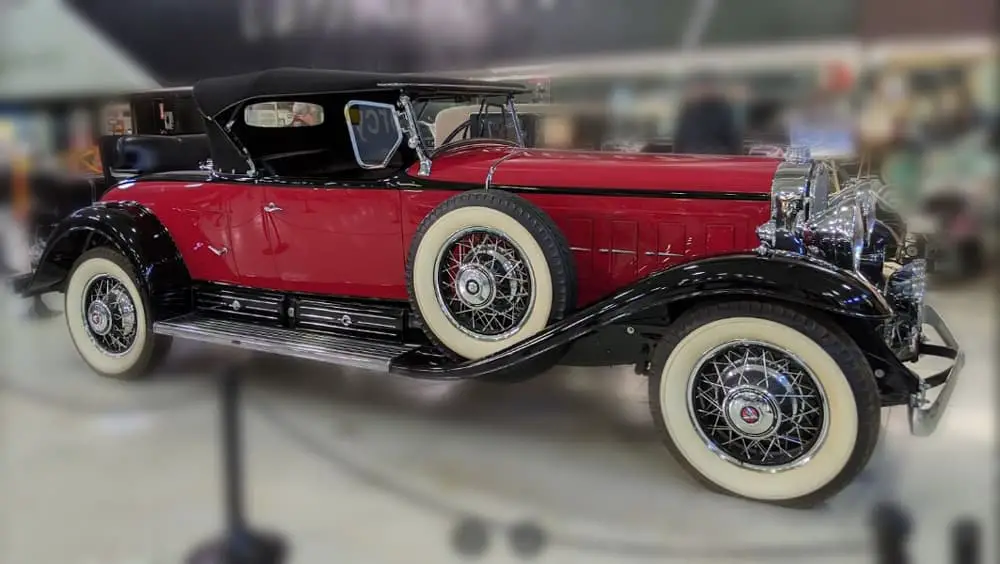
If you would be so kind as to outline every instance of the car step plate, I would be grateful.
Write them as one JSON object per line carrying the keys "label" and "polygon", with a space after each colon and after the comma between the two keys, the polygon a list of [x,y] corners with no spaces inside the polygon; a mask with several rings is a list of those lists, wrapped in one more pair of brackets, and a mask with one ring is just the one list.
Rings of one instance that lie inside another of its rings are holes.
{"label": "car step plate", "polygon": [[418,347],[396,343],[343,337],[213,318],[194,314],[181,317],[154,323],[153,330],[156,334],[279,355],[374,371],[388,372],[392,359]]}

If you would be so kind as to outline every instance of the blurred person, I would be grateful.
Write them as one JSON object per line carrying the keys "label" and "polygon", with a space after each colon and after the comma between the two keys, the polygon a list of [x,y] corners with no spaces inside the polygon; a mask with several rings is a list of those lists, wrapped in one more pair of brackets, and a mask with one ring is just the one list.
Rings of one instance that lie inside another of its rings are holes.
{"label": "blurred person", "polygon": [[948,144],[957,142],[969,135],[987,129],[989,125],[985,114],[981,112],[969,88],[963,85],[949,89],[943,91],[935,101],[935,110],[934,115],[927,125],[926,134],[930,142],[940,144]]}
{"label": "blurred person", "polygon": [[313,106],[310,104],[297,102],[293,104],[292,111],[292,127],[309,126],[317,125],[319,121]]}
{"label": "blurred person", "polygon": [[849,105],[843,94],[838,90],[832,90],[824,87],[818,89],[800,105],[789,110],[786,116],[786,124],[790,145],[808,148],[813,156],[828,159],[856,158],[854,122]]}
{"label": "blurred person", "polygon": [[704,74],[695,77],[687,97],[680,110],[674,137],[674,152],[693,154],[723,154],[738,155],[743,153],[743,136],[738,124],[736,110],[715,76]]}

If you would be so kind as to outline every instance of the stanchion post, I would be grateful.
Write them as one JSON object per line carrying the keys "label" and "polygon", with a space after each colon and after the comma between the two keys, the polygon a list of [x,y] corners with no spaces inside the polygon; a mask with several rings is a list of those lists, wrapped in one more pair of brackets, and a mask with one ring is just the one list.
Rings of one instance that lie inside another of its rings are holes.
{"label": "stanchion post", "polygon": [[962,519],[955,522],[951,532],[952,560],[953,564],[982,564],[981,546],[981,528],[978,522],[973,519]]}
{"label": "stanchion post", "polygon": [[910,564],[910,559],[908,555],[907,545],[912,528],[912,524],[908,516],[897,506],[893,504],[882,504],[875,507],[872,517],[872,524],[875,536],[876,560],[877,564]]}
{"label": "stanchion post", "polygon": [[226,527],[222,536],[199,545],[186,560],[186,564],[283,564],[287,550],[284,540],[279,535],[250,530],[244,512],[244,481],[240,406],[241,376],[239,367],[232,367],[223,374],[219,384],[223,486]]}

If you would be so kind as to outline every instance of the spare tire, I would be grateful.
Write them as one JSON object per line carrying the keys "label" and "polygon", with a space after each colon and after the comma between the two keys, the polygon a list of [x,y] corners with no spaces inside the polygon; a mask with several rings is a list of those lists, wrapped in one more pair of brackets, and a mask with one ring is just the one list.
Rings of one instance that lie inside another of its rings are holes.
{"label": "spare tire", "polygon": [[432,211],[421,223],[412,241],[406,273],[409,296],[417,320],[431,341],[455,358],[474,359],[486,357],[526,339],[566,316],[576,304],[576,273],[570,249],[562,232],[546,214],[532,203],[516,195],[496,190],[474,190],[449,198]]}

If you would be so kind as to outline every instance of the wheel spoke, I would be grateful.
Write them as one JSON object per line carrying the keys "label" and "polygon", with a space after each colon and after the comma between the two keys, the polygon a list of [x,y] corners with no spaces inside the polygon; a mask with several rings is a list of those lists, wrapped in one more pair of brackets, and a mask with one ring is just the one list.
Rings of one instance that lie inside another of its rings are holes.
{"label": "wheel spoke", "polygon": [[807,459],[823,438],[826,424],[826,400],[817,381],[806,366],[789,353],[771,345],[755,342],[738,341],[721,346],[705,355],[692,376],[689,403],[693,420],[704,440],[713,445],[720,456],[742,466],[766,468],[785,468]]}
{"label": "wheel spoke", "polygon": [[458,236],[443,248],[436,276],[436,286],[443,309],[457,327],[477,338],[489,339],[496,338],[517,330],[530,312],[533,293],[531,274],[519,248],[510,241],[505,234],[481,227]]}

